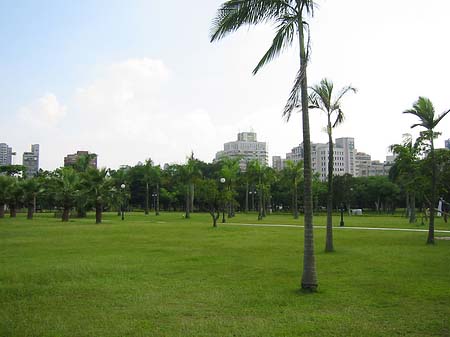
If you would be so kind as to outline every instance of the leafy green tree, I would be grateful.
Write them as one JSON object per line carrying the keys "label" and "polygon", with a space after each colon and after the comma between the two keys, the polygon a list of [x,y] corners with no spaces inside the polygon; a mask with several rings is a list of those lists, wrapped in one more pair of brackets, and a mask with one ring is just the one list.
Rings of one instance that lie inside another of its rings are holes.
{"label": "leafy green tree", "polygon": [[356,92],[356,89],[350,86],[342,88],[336,97],[333,97],[333,93],[334,85],[329,79],[322,79],[320,83],[311,87],[312,94],[309,96],[310,108],[319,109],[326,113],[327,117],[327,125],[328,143],[329,147],[328,152],[328,172],[327,179],[328,183],[327,210],[327,221],[326,240],[325,251],[330,252],[334,251],[333,240],[332,222],[333,200],[333,184],[334,162],[334,147],[332,135],[332,130],[344,121],[344,114],[341,107],[341,101],[345,94],[349,92]]}
{"label": "leafy green tree", "polygon": [[0,218],[4,218],[5,206],[8,202],[8,200],[9,186],[14,183],[14,178],[7,176],[0,175]]}
{"label": "leafy green tree", "polygon": [[[215,41],[220,39],[243,26],[252,25],[274,21],[278,27],[271,46],[252,72],[256,74],[261,68],[294,42],[294,37],[298,35],[300,54],[300,67],[287,103],[284,109],[284,115],[289,119],[293,110],[301,106],[303,127],[304,161],[304,200],[305,218],[303,271],[301,285],[304,290],[315,291],[318,287],[314,250],[313,227],[312,178],[310,133],[308,103],[307,67],[309,55],[309,26],[305,21],[305,15],[313,15],[314,5],[314,0],[229,0],[222,4],[213,23],[211,41]],[[307,36],[308,45],[305,45],[305,32]]]}
{"label": "leafy green tree", "polygon": [[217,221],[220,216],[220,205],[224,203],[224,201],[221,191],[220,193],[219,186],[217,180],[211,179],[203,179],[198,181],[196,190],[197,200],[200,206],[208,211],[212,218],[213,222],[213,227],[217,227]]}
{"label": "leafy green tree", "polygon": [[248,174],[252,177],[251,180],[255,182],[255,185],[257,189],[258,195],[258,220],[262,220],[263,218],[263,180],[264,176],[263,171],[263,166],[260,162],[256,160],[251,160],[247,165],[247,170]]}
{"label": "leafy green tree", "polygon": [[437,116],[435,116],[435,110],[431,101],[427,98],[423,97],[419,97],[419,99],[414,103],[412,108],[405,111],[402,113],[411,114],[419,118],[420,122],[412,125],[411,129],[420,126],[427,130],[421,133],[423,138],[429,141],[429,152],[432,164],[430,210],[430,215],[429,228],[427,242],[429,244],[434,244],[434,229],[435,207],[438,201],[436,193],[437,171],[434,149],[434,138],[438,135],[434,131],[435,128],[439,123],[450,111],[448,110]]}

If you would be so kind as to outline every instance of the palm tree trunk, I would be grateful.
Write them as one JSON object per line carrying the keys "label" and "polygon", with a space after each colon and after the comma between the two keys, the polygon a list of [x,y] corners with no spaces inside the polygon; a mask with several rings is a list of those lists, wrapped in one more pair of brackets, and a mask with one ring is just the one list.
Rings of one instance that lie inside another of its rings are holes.
{"label": "palm tree trunk", "polygon": [[186,185],[186,207],[185,218],[190,218],[190,190],[189,185],[190,184]]}
{"label": "palm tree trunk", "polygon": [[69,220],[69,209],[70,211],[69,207],[64,207],[62,215],[62,222],[68,222]]}
{"label": "palm tree trunk", "polygon": [[293,203],[294,219],[298,219],[299,218],[298,205],[298,189],[297,184],[295,181],[294,184]]}
{"label": "palm tree trunk", "polygon": [[409,202],[410,210],[410,214],[409,223],[415,223],[416,221],[416,212],[415,207],[416,209],[415,202],[415,191],[412,191],[410,194],[410,204]]}
{"label": "palm tree trunk", "polygon": [[102,204],[97,202],[96,205],[95,210],[96,208],[96,224],[100,224],[102,221]]}
{"label": "palm tree trunk", "polygon": [[156,186],[156,204],[155,215],[158,216],[159,214],[160,205],[159,194],[159,183],[157,183]]}
{"label": "palm tree trunk", "polygon": [[298,28],[300,52],[300,72],[302,77],[301,82],[301,94],[302,116],[303,135],[304,157],[304,245],[303,272],[301,282],[302,289],[308,291],[316,291],[318,285],[317,280],[316,267],[314,251],[313,220],[313,215],[312,208],[313,204],[312,195],[312,178],[311,155],[310,133],[309,122],[308,100],[307,69],[307,60],[305,48],[305,43],[302,12],[302,0],[297,0],[297,9],[299,13],[298,24]]}
{"label": "palm tree trunk", "polygon": [[262,193],[261,178],[259,178],[258,195],[258,220],[262,220],[263,216],[262,215]]}
{"label": "palm tree trunk", "polygon": [[330,117],[328,113],[328,133],[329,143],[328,166],[328,182],[327,205],[327,214],[326,237],[326,241],[325,252],[330,252],[334,251],[333,242],[332,214],[333,206],[333,184],[334,152],[334,148],[332,138],[332,133]]}
{"label": "palm tree trunk", "polygon": [[190,202],[189,206],[190,208],[190,212],[194,212],[194,183],[191,183],[190,186]]}
{"label": "palm tree trunk", "polygon": [[15,218],[17,213],[16,208],[16,206],[14,205],[10,205],[10,216],[11,218]]}
{"label": "palm tree trunk", "polygon": [[150,183],[146,182],[146,186],[145,203],[145,215],[148,215],[149,213],[149,184]]}
{"label": "palm tree trunk", "polygon": [[29,203],[27,209],[27,218],[28,220],[32,220],[33,219],[34,207],[33,203]]}
{"label": "palm tree trunk", "polygon": [[434,244],[434,228],[435,208],[434,210],[436,199],[436,168],[434,148],[433,133],[432,129],[431,132],[431,152],[430,150],[432,165],[432,187],[430,205],[430,212],[429,229],[428,233],[427,244]]}
{"label": "palm tree trunk", "polygon": [[405,198],[406,196],[405,201],[406,205],[405,209],[406,209],[405,213],[405,217],[410,218],[411,214],[410,201],[411,200],[410,197],[409,191],[407,191],[406,190],[405,195],[406,193]]}
{"label": "palm tree trunk", "polygon": [[0,218],[4,218],[5,212],[5,205],[4,203],[0,203]]}
{"label": "palm tree trunk", "polygon": [[248,213],[249,209],[249,200],[248,196],[249,192],[249,184],[247,181],[246,185],[246,189],[245,202],[245,213]]}

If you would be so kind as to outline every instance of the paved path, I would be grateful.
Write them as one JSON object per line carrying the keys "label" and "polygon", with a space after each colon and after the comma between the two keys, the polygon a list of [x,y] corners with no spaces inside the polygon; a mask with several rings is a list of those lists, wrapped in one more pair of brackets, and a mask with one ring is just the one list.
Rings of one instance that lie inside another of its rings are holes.
{"label": "paved path", "polygon": [[[368,230],[389,231],[393,231],[416,232],[428,232],[428,229],[424,229],[402,228],[390,228],[378,227],[380,228],[372,227],[352,227],[346,226],[342,227],[333,227],[333,230]],[[300,228],[304,228],[304,225],[275,224],[254,224],[232,223],[219,224],[219,225],[240,226],[266,227],[287,227]],[[449,233],[450,235],[450,230],[439,230],[435,229],[435,233]],[[320,228],[325,229],[327,226],[315,225],[314,228]]]}

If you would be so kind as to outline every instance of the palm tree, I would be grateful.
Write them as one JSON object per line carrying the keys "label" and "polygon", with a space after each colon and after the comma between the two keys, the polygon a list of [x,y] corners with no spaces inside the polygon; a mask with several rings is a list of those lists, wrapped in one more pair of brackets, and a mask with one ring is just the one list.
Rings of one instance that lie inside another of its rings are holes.
{"label": "palm tree", "polygon": [[[305,182],[304,193],[304,222],[305,220],[303,271],[301,285],[302,289],[309,291],[315,291],[318,285],[314,252],[313,225],[312,181],[311,152],[308,103],[307,66],[309,55],[309,25],[305,22],[304,15],[313,16],[314,6],[314,0],[229,0],[222,4],[213,23],[211,41],[216,41],[244,26],[274,21],[277,25],[277,30],[271,46],[253,70],[253,74],[257,73],[260,69],[293,43],[295,35],[298,34],[300,54],[300,67],[288,100],[285,106],[283,113],[288,120],[293,110],[301,106],[303,126],[304,164],[304,178]],[[305,32],[307,36],[307,44],[305,47]]]}
{"label": "palm tree", "polygon": [[88,168],[84,176],[84,187],[87,193],[88,197],[93,203],[95,207],[96,217],[96,224],[102,223],[102,212],[106,202],[110,198],[113,182],[109,175],[108,170],[103,168],[99,170],[95,168]]}
{"label": "palm tree", "polygon": [[62,218],[62,222],[69,222],[69,217],[70,209],[76,204],[77,197],[80,193],[80,174],[70,167],[65,167],[60,169],[56,170],[55,183],[55,195],[56,199],[63,209]]}
{"label": "palm tree", "polygon": [[220,174],[220,178],[225,178],[225,184],[230,196],[230,200],[228,200],[228,216],[229,218],[234,216],[234,200],[233,196],[235,195],[235,187],[236,181],[238,177],[240,168],[239,167],[239,160],[225,157],[220,160],[221,165]]}
{"label": "palm tree", "polygon": [[437,202],[436,189],[436,179],[437,181],[436,173],[437,169],[435,160],[434,145],[434,138],[439,134],[434,132],[434,129],[439,123],[450,111],[448,110],[439,115],[435,119],[435,110],[431,101],[425,97],[419,97],[419,99],[414,103],[412,109],[405,110],[403,113],[411,114],[417,116],[421,122],[412,125],[411,128],[414,128],[420,126],[426,129],[426,131],[420,133],[422,137],[430,142],[430,154],[432,166],[431,185],[430,214],[429,229],[428,233],[427,244],[434,244],[434,217],[435,211],[434,207]]}
{"label": "palm tree", "polygon": [[16,218],[17,209],[20,205],[23,195],[23,190],[21,185],[19,181],[15,178],[13,178],[11,184],[9,184],[6,190],[7,202],[10,212],[10,217]]}
{"label": "palm tree", "polygon": [[327,229],[325,251],[330,252],[334,251],[333,242],[332,221],[333,199],[333,183],[334,161],[334,146],[332,136],[332,129],[342,123],[344,119],[344,114],[341,108],[341,100],[345,94],[351,91],[356,92],[356,89],[350,86],[343,87],[335,99],[333,95],[334,84],[326,78],[321,80],[320,84],[311,87],[312,92],[309,97],[310,103],[310,108],[315,109],[319,109],[326,113],[327,117],[327,129],[329,150],[328,157],[328,172],[327,181],[328,185],[327,198]]}
{"label": "palm tree", "polygon": [[23,199],[24,203],[27,208],[27,219],[31,220],[35,211],[37,193],[38,194],[40,190],[40,185],[38,179],[34,177],[27,179],[21,181],[20,184],[23,191]]}

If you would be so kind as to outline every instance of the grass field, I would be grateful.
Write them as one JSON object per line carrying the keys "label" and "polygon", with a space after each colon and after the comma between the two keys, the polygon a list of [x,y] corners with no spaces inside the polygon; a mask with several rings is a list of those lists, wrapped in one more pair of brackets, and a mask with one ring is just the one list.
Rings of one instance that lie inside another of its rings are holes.
{"label": "grass field", "polygon": [[[303,229],[288,227],[255,227],[220,225],[213,229],[209,215],[195,213],[191,219],[183,219],[180,213],[145,216],[141,213],[126,214],[125,222],[110,212],[102,225],[95,225],[93,216],[64,223],[46,214],[41,214],[29,222],[21,214],[15,219],[0,219],[0,336],[280,336],[450,336],[450,241],[439,240],[435,246],[425,245],[426,233],[352,230],[335,230],[335,253],[323,253],[325,229],[315,229],[319,291],[313,295],[299,292],[302,264]],[[346,217],[346,226],[425,228],[419,225],[410,226],[404,218],[378,216]],[[270,215],[262,223],[281,224],[301,224],[302,220],[294,220],[289,216]],[[258,223],[256,215],[236,215],[232,223]],[[438,219],[436,228],[450,230],[450,225]],[[325,225],[325,216],[314,218],[317,225]],[[340,224],[337,216],[334,224]],[[450,236],[441,232],[438,236]]]}

